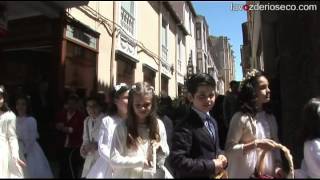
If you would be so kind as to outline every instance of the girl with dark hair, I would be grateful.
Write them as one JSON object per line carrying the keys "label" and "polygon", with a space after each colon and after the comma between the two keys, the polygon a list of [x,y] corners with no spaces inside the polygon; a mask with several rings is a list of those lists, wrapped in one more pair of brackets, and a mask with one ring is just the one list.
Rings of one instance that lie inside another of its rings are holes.
{"label": "girl with dark hair", "polygon": [[102,103],[98,97],[96,96],[92,96],[87,99],[86,104],[86,108],[88,115],[85,119],[84,121],[83,128],[83,140],[82,144],[80,148],[80,154],[85,160],[83,167],[81,178],[85,178],[96,161],[99,157],[98,146],[99,131],[102,121],[102,120],[105,116],[105,115],[102,111]]}
{"label": "girl with dark hair", "polygon": [[110,95],[111,103],[111,107],[110,116],[103,118],[98,137],[98,149],[100,157],[98,159],[89,172],[87,178],[112,178],[112,168],[110,162],[110,150],[113,134],[115,129],[118,124],[127,118],[127,111],[128,99],[129,87],[125,83],[121,83],[115,86],[115,88],[111,91]]}
{"label": "girl with dark hair", "polygon": [[270,92],[268,79],[266,77],[261,71],[253,70],[246,75],[245,79],[241,82],[239,98],[240,98],[240,111],[235,114],[232,118],[230,124],[227,137],[225,150],[228,158],[229,159],[228,172],[230,178],[249,178],[255,171],[260,156],[263,151],[267,151],[264,160],[263,169],[260,173],[278,177],[283,177],[284,175],[281,165],[281,158],[279,150],[272,150],[274,147],[274,143],[269,139],[279,142],[277,132],[278,131],[275,117],[267,110],[266,105],[270,100]]}
{"label": "girl with dark hair", "polygon": [[168,147],[165,128],[163,122],[156,117],[156,105],[157,101],[154,92],[154,88],[147,83],[136,83],[131,89],[129,93],[128,106],[128,117],[126,121],[119,124],[114,132],[110,153],[111,164],[112,164],[114,171],[113,177],[118,178],[144,178],[163,177],[161,178],[171,177],[164,165],[165,158],[169,155],[169,149]]}
{"label": "girl with dark hair", "polygon": [[302,119],[304,123],[303,133],[304,143],[304,159],[302,160],[301,169],[296,171],[296,174],[295,172],[297,178],[319,178],[320,176],[320,170],[319,172],[320,166],[320,97],[316,97],[318,98],[313,98],[310,100],[308,102],[304,107],[302,115]]}
{"label": "girl with dark hair", "polygon": [[16,132],[18,137],[19,147],[20,154],[26,158],[26,162],[27,164],[25,177],[30,178],[54,178],[49,164],[45,155],[37,141],[39,137],[37,129],[37,122],[34,117],[31,116],[31,108],[30,101],[29,97],[25,96],[21,96],[16,98],[15,104],[15,108],[17,116]]}
{"label": "girl with dark hair", "polygon": [[20,159],[19,154],[19,147],[16,132],[16,117],[14,113],[9,109],[7,102],[7,98],[4,86],[0,85],[0,146],[1,150],[0,161],[0,178],[24,178],[23,168],[27,165]]}

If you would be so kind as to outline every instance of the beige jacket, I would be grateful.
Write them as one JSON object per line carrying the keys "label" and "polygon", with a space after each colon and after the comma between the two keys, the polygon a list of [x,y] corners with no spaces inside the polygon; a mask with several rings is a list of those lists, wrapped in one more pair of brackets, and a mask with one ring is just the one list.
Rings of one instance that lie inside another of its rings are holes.
{"label": "beige jacket", "polygon": [[[241,112],[237,112],[232,118],[230,124],[227,137],[225,149],[229,164],[228,171],[231,178],[233,176],[241,178],[248,178],[253,172],[255,167],[256,157],[252,157],[250,154],[244,153],[243,148],[244,144],[246,144],[256,139],[256,126],[257,120],[248,115]],[[265,120],[269,123],[270,131],[270,138],[278,143],[279,141],[277,134],[278,130],[274,115],[263,112],[259,112],[261,116],[265,117]],[[278,160],[280,158],[280,154],[279,154],[274,157]]]}

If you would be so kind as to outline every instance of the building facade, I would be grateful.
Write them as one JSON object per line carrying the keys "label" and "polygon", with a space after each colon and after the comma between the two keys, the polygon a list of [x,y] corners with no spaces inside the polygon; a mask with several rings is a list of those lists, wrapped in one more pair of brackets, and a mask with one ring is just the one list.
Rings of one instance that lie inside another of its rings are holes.
{"label": "building facade", "polygon": [[233,52],[232,47],[229,42],[229,40],[227,37],[221,36],[218,37],[210,36],[210,40],[216,52],[216,64],[219,73],[218,76],[222,78],[224,86],[224,90],[225,92],[229,90],[229,82],[230,82],[235,79],[235,65]]}
{"label": "building facade", "polygon": [[216,83],[216,90],[218,94],[224,94],[224,89],[222,89],[221,82],[218,82],[222,80],[220,77],[220,74],[216,64],[217,58],[216,49],[215,51],[214,44],[211,39],[211,36],[209,36],[207,41],[208,43],[208,72],[214,79]]}
{"label": "building facade", "polygon": [[246,22],[244,23],[242,23],[242,27],[243,41],[243,46],[242,44],[240,48],[241,56],[241,64],[243,76],[249,71],[250,71],[250,67],[252,67],[250,59],[251,55],[251,45],[248,33],[248,23]]}
{"label": "building facade", "polygon": [[[84,7],[70,9],[69,13],[78,20],[101,34],[104,43],[99,46],[97,73],[98,84],[102,87],[113,85],[124,82],[130,85],[138,81],[146,81],[154,86],[157,94],[168,95],[172,97],[176,97],[181,93],[185,78],[188,59],[195,52],[194,48],[195,44],[194,39],[190,35],[194,34],[194,19],[195,13],[191,3],[183,1],[181,3],[141,1],[142,2],[126,1],[119,2],[89,2],[88,6]],[[181,13],[177,9],[181,9]]]}
{"label": "building facade", "polygon": [[195,49],[196,51],[195,34],[195,29],[196,13],[191,2],[189,1],[169,1],[169,2],[179,18],[180,22],[180,25],[178,25],[180,28],[177,35],[177,51],[178,49],[177,56],[177,72],[178,94],[181,97],[185,91],[185,87],[184,85],[187,78],[187,70],[188,68],[192,71],[188,73],[194,73],[196,69],[196,56]]}
{"label": "building facade", "polygon": [[207,73],[208,71],[208,43],[207,41],[209,33],[208,29],[208,25],[204,16],[198,15],[196,18],[196,50],[196,73]]}

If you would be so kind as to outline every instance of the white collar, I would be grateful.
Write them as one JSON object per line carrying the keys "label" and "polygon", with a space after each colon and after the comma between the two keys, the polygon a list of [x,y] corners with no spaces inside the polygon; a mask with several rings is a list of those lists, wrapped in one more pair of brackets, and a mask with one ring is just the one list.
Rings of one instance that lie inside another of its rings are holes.
{"label": "white collar", "polygon": [[205,120],[206,119],[206,115],[207,116],[211,117],[209,113],[210,112],[202,112],[198,110],[193,106],[192,105],[192,109],[199,115],[202,120]]}

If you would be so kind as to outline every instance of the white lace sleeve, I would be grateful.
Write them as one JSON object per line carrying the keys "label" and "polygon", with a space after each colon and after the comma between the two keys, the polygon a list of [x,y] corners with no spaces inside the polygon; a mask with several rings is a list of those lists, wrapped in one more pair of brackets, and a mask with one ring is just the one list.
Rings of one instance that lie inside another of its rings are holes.
{"label": "white lace sleeve", "polygon": [[9,143],[10,148],[11,150],[11,154],[14,159],[18,159],[19,157],[19,147],[16,132],[16,117],[13,113],[9,113],[7,117],[8,117],[7,122],[7,135]]}
{"label": "white lace sleeve", "polygon": [[239,153],[239,154],[243,154],[243,145],[240,141],[242,137],[243,133],[243,125],[241,119],[242,117],[240,113],[236,113],[232,118],[230,122],[229,128],[227,136],[226,145],[226,151],[229,152],[233,151]]}
{"label": "white lace sleeve", "polygon": [[159,130],[160,137],[160,141],[161,147],[165,155],[164,159],[165,158],[169,155],[169,147],[167,142],[167,138],[166,131],[165,127],[162,121],[160,120],[158,120]]}
{"label": "white lace sleeve", "polygon": [[112,136],[113,135],[109,134],[109,129],[107,128],[111,128],[109,124],[109,121],[112,120],[108,115],[107,117],[103,118],[102,121],[100,128],[98,138],[99,136],[98,145],[98,150],[101,157],[107,160],[110,160],[110,150],[112,138]]}

